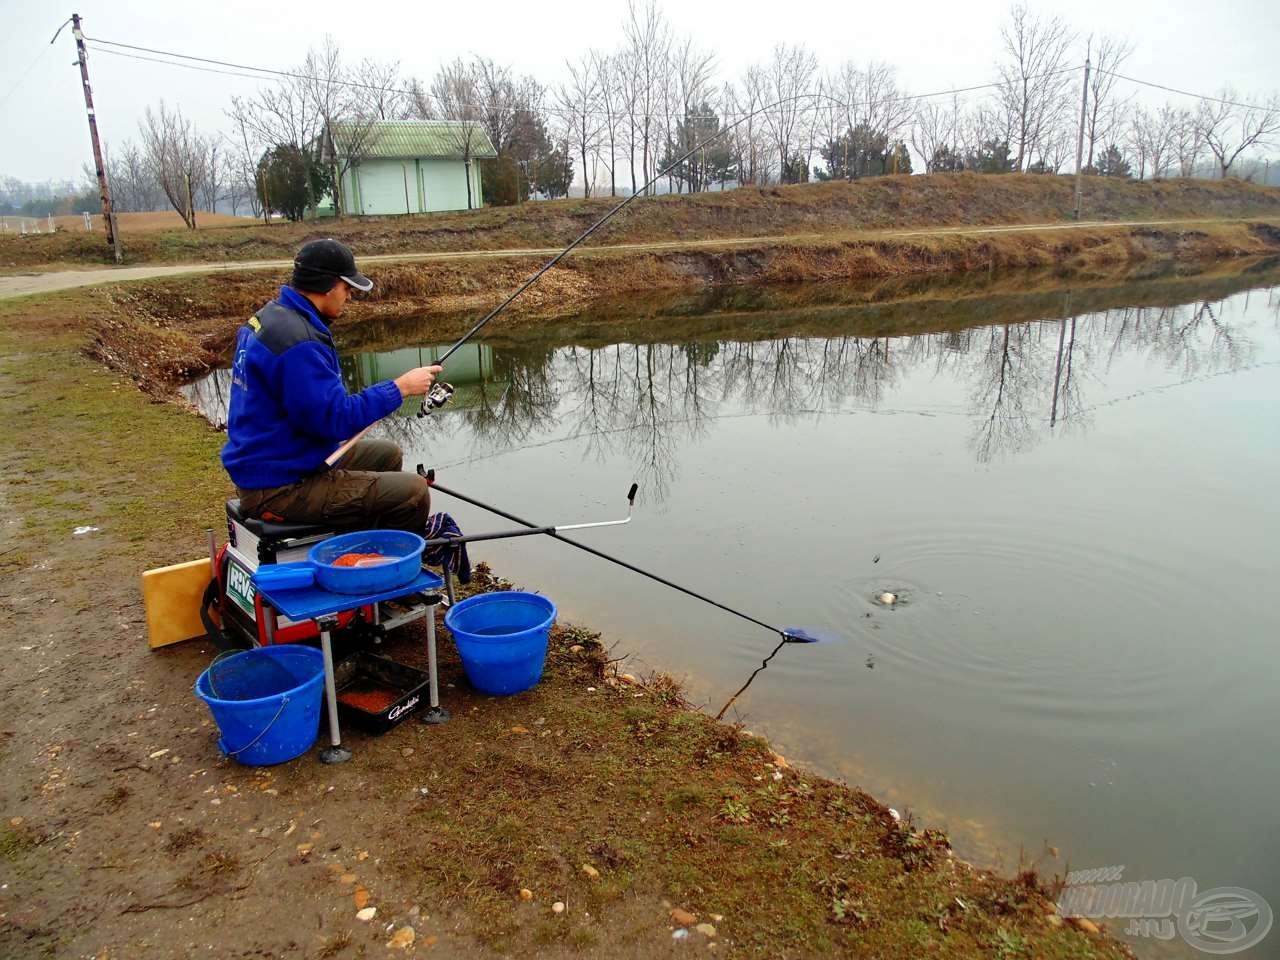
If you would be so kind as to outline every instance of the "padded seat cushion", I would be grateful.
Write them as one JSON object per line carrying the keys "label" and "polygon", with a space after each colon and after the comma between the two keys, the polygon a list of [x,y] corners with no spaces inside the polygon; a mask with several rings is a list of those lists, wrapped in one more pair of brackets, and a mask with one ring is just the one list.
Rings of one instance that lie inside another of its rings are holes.
{"label": "padded seat cushion", "polygon": [[334,526],[327,523],[302,523],[267,521],[248,517],[242,512],[238,498],[227,500],[226,510],[228,518],[236,521],[260,539],[272,540],[296,539],[336,533]]}

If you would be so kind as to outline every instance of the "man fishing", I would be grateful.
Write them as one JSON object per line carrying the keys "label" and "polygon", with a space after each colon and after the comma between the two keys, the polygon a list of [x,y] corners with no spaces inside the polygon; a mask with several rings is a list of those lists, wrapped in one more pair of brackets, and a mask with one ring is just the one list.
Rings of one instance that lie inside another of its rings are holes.
{"label": "man fishing", "polygon": [[298,252],[290,281],[238,331],[228,413],[228,439],[220,456],[248,516],[264,520],[327,523],[337,528],[394,528],[422,534],[427,527],[430,499],[428,482],[418,475],[401,471],[402,453],[395,443],[385,440],[357,440],[331,466],[326,460],[345,442],[398,409],[406,397],[426,395],[442,368],[438,366],[419,367],[351,395],[345,388],[328,323],[342,316],[355,291],[369,292],[374,282],[358,271],[351,249],[334,239],[308,241]]}

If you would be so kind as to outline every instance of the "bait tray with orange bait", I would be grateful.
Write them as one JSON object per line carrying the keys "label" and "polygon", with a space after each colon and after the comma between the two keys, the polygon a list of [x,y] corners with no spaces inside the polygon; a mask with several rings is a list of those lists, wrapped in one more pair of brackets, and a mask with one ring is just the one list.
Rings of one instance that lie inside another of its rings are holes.
{"label": "bait tray with orange bait", "polygon": [[382,734],[410,716],[424,699],[429,679],[429,673],[361,650],[335,665],[334,676],[339,710],[342,715],[370,733]]}

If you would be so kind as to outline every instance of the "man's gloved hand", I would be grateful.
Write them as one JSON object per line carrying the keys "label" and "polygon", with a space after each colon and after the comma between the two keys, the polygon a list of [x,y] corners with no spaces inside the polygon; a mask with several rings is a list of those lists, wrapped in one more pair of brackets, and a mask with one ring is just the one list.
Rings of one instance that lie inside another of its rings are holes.
{"label": "man's gloved hand", "polygon": [[410,370],[396,378],[394,382],[403,397],[424,396],[431,388],[442,369],[441,365],[431,365]]}

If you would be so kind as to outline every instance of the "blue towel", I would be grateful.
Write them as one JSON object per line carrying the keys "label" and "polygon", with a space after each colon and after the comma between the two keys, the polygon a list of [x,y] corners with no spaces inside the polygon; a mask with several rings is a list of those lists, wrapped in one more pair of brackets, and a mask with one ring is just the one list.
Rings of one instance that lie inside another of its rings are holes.
{"label": "blue towel", "polygon": [[[445,567],[453,573],[461,584],[471,583],[472,575],[466,544],[462,543],[455,546],[447,545],[434,546],[427,549],[423,558],[427,564]],[[449,514],[442,512],[429,515],[423,536],[428,540],[460,537],[464,535],[457,524]]]}

